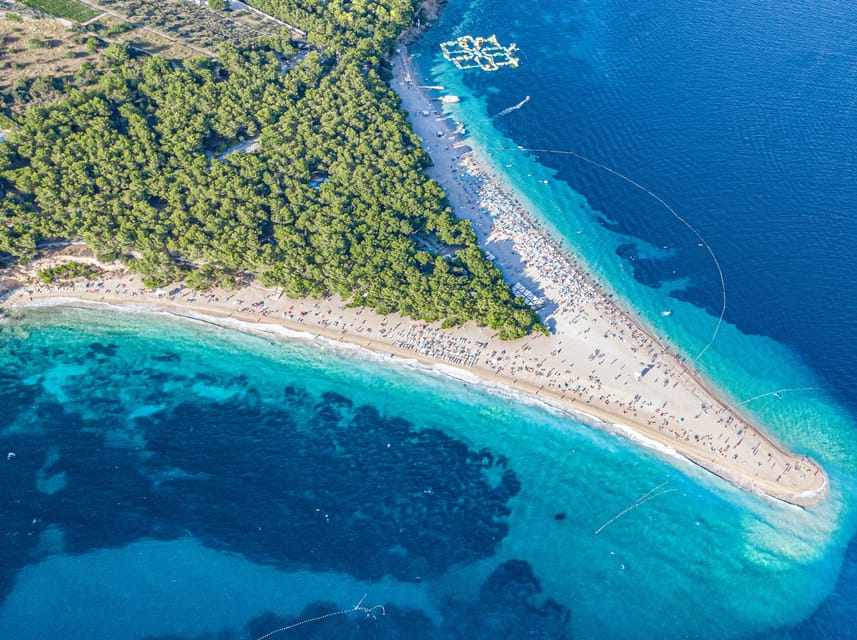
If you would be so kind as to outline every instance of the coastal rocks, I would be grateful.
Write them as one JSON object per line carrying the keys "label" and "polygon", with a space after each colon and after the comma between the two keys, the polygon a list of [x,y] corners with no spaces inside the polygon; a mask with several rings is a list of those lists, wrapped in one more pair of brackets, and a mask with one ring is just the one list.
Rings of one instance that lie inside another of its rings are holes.
{"label": "coastal rocks", "polygon": [[406,45],[415,42],[425,30],[437,19],[446,0],[424,0],[420,5],[414,18],[413,25],[401,34],[398,41]]}

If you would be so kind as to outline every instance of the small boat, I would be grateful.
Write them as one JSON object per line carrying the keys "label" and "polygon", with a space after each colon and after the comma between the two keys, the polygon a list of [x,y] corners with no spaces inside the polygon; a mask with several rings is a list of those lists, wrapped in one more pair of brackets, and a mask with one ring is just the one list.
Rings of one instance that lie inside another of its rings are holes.
{"label": "small boat", "polygon": [[665,310],[661,312],[661,314],[662,316],[667,317],[672,315],[672,310]]}

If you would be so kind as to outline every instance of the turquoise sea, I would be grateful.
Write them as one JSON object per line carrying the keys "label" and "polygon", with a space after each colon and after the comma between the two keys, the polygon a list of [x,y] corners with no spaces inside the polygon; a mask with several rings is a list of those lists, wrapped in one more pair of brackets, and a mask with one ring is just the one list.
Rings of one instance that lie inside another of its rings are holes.
{"label": "turquoise sea", "polygon": [[[452,110],[467,125],[471,141],[551,228],[660,334],[694,355],[709,342],[721,311],[722,289],[710,255],[694,235],[651,196],[612,173],[568,154],[520,151],[518,147],[575,152],[622,173],[663,199],[702,235],[723,268],[728,305],[716,339],[697,364],[735,402],[762,396],[745,407],[787,445],[822,462],[832,479],[830,496],[810,512],[764,501],[722,483],[693,467],[515,397],[445,373],[315,341],[237,331],[162,315],[67,309],[17,311],[0,328],[0,638],[256,639],[281,628],[278,638],[848,638],[857,606],[855,395],[855,254],[849,251],[857,191],[849,148],[856,124],[851,39],[857,19],[834,2],[788,4],[633,2],[598,0],[570,5],[450,0],[439,22],[413,50],[426,79],[463,98]],[[439,42],[469,33],[516,42],[523,53],[519,69],[461,73],[439,56]],[[654,490],[664,492],[594,532]],[[515,112],[495,116],[527,95],[532,99]]]}

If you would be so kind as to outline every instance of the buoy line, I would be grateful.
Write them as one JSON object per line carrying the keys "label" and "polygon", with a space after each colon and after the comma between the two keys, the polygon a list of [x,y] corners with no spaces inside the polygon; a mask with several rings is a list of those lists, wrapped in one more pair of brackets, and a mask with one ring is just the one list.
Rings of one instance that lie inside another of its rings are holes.
{"label": "buoy line", "polygon": [[816,388],[811,386],[810,387],[792,388],[784,388],[764,393],[744,400],[736,404],[737,407],[765,397],[774,396],[779,399],[783,393],[787,393],[805,391],[812,391]]}
{"label": "buoy line", "polygon": [[606,171],[622,179],[648,195],[660,204],[695,235],[711,256],[719,276],[722,295],[722,304],[719,316],[711,337],[707,344],[691,359],[697,361],[703,356],[716,340],[720,327],[724,320],[727,304],[727,299],[725,279],[719,260],[711,247],[697,229],[679,214],[665,201],[659,196],[641,184],[624,174],[608,166],[573,151],[566,150],[517,147],[486,147],[490,151],[517,151],[537,153],[550,153],[560,155],[568,155]]}

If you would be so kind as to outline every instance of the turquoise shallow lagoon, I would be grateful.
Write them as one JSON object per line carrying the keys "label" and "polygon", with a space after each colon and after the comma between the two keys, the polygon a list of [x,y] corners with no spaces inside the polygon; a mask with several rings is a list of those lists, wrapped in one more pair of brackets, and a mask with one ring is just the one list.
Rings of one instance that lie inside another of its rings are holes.
{"label": "turquoise shallow lagoon", "polygon": [[[0,636],[13,637],[26,626],[28,637],[253,638],[303,619],[349,609],[366,594],[365,605],[384,605],[386,615],[349,612],[290,631],[314,637],[480,637],[540,633],[545,637],[706,637],[715,628],[719,637],[742,637],[806,618],[836,581],[847,513],[839,493],[850,477],[833,467],[835,494],[812,513],[761,501],[684,464],[546,410],[460,380],[359,353],[344,354],[308,341],[275,340],[170,317],[73,309],[33,309],[4,323],[1,334],[2,451],[16,454],[1,465],[4,532]],[[632,510],[594,536],[595,530],[664,481],[671,491]]]}

